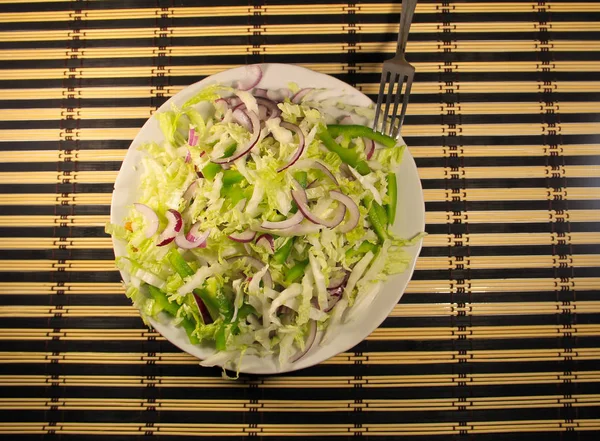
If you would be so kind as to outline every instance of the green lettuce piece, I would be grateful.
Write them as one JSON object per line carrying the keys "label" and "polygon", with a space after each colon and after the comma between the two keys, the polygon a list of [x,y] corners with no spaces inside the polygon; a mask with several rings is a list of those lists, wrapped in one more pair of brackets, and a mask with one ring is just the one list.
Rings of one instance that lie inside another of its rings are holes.
{"label": "green lettuce piece", "polygon": [[182,108],[190,107],[202,102],[207,101],[212,102],[219,98],[222,92],[229,92],[234,90],[232,88],[217,84],[215,84],[204,88],[197,94],[186,101]]}
{"label": "green lettuce piece", "polygon": [[382,165],[385,170],[390,171],[397,171],[402,161],[404,150],[406,147],[404,144],[403,146],[392,148],[387,148],[377,149],[374,154],[372,159],[376,161]]}

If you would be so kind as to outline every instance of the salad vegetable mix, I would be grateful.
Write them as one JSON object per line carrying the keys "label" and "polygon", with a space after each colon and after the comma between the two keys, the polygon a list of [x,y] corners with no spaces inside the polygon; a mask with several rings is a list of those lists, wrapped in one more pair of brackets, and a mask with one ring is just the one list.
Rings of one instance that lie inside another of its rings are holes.
{"label": "salad vegetable mix", "polygon": [[402,158],[404,146],[364,125],[373,110],[348,106],[320,96],[318,89],[300,89],[293,83],[286,89],[270,90],[260,89],[261,66],[249,66],[247,76],[233,87],[215,85],[207,87],[180,107],[156,114],[165,141],[144,143],[138,196],[122,224],[107,224],[107,232],[126,244],[127,254],[117,258],[117,266],[131,277],[126,293],[144,317],[155,317],[162,312],[172,316],[173,324],[184,328],[191,343],[214,345],[216,352],[201,364],[234,368],[245,353],[276,357],[282,367],[301,359],[322,332],[321,345],[332,339],[336,326],[365,314],[387,275],[404,271],[410,260],[402,248],[411,242],[395,236],[390,229],[397,211],[396,171]]}

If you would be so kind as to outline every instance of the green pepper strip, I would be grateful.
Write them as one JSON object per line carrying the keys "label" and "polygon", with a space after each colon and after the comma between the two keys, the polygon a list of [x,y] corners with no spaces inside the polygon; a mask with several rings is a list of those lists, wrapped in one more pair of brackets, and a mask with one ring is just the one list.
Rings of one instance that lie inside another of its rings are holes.
{"label": "green pepper strip", "polygon": [[[207,180],[212,181],[217,174],[223,170],[221,165],[215,163],[209,162],[202,170],[202,174]],[[223,157],[226,158],[231,156],[236,151],[237,147],[237,143],[233,143],[225,149]]]}
{"label": "green pepper strip", "polygon": [[374,253],[375,253],[379,246],[368,241],[365,241],[361,243],[361,245],[356,249],[351,249],[349,250],[345,253],[347,258],[350,258],[360,254],[365,254],[370,251]]}
{"label": "green pepper strip", "polygon": [[212,181],[217,174],[221,171],[222,171],[222,167],[218,164],[210,162],[205,166],[204,166],[202,170],[202,174],[206,180]]}
{"label": "green pepper strip", "polygon": [[368,213],[368,217],[376,234],[381,242],[385,241],[387,237],[387,214],[384,208],[375,201],[372,201],[372,205]]}
{"label": "green pepper strip", "polygon": [[387,182],[389,202],[386,207],[388,220],[390,225],[393,225],[395,221],[397,205],[397,179],[395,173],[389,173],[387,176]]}
{"label": "green pepper strip", "polygon": [[308,178],[307,172],[303,171],[299,171],[295,173],[294,172],[293,176],[296,181],[300,184],[302,188],[306,188],[307,184],[307,176]]}
{"label": "green pepper strip", "polygon": [[298,263],[291,268],[287,273],[284,282],[289,285],[294,282],[304,274],[304,271],[309,262],[308,259]]}
{"label": "green pepper strip", "polygon": [[[211,290],[204,287],[195,289],[193,293],[200,297],[205,304],[213,320],[215,321],[219,318],[221,314],[226,318],[230,319],[233,314],[233,306],[224,295],[216,296],[216,289]],[[179,253],[176,249],[171,249],[167,255],[168,260],[182,279],[190,276],[194,274],[193,270]]]}
{"label": "green pepper strip", "polygon": [[361,160],[357,152],[353,150],[344,148],[337,143],[325,126],[321,125],[318,132],[318,136],[327,149],[337,154],[343,162],[353,167],[362,175],[368,175],[371,171],[368,165],[365,161]]}
{"label": "green pepper strip", "polygon": [[[169,302],[165,293],[159,289],[151,285],[148,285],[150,294],[151,296],[162,309],[171,315],[175,317],[179,308],[175,303]],[[192,344],[196,344],[200,343],[199,339],[191,333],[196,329],[195,323],[191,320],[187,318],[184,318],[181,323],[182,326],[185,330]]]}
{"label": "green pepper strip", "polygon": [[328,125],[327,128],[332,137],[335,138],[341,135],[351,138],[365,137],[389,148],[392,148],[396,146],[396,139],[375,131],[368,127],[360,125]]}
{"label": "green pepper strip", "polygon": [[245,179],[243,175],[239,172],[238,171],[229,169],[230,170],[225,170],[223,173],[223,186],[230,186],[241,182]]}
{"label": "green pepper strip", "polygon": [[294,237],[290,237],[284,243],[273,255],[273,259],[276,263],[280,264],[284,264],[288,257],[290,253],[294,243]]}

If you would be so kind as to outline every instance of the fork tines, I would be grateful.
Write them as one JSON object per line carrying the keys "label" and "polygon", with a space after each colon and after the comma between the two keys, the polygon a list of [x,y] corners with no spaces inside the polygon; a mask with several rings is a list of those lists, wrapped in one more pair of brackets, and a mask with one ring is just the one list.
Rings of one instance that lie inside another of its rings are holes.
{"label": "fork tines", "polygon": [[[396,139],[400,134],[401,129],[405,115],[415,70],[412,66],[405,61],[397,61],[395,58],[384,62],[379,91],[373,128]],[[382,112],[382,103],[384,94],[386,98],[385,108]],[[402,106],[400,114],[398,116],[398,108],[402,97]],[[393,103],[392,113],[389,113]],[[383,112],[380,124],[379,120]],[[386,85],[388,86],[386,94]]]}

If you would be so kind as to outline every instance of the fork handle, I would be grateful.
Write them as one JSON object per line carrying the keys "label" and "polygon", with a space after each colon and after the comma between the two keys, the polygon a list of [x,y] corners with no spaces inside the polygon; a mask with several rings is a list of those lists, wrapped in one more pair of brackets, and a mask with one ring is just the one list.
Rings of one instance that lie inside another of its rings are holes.
{"label": "fork handle", "polygon": [[400,27],[398,37],[398,44],[396,54],[404,54],[406,48],[410,27],[415,10],[417,2],[417,0],[402,0],[402,7],[401,14]]}

